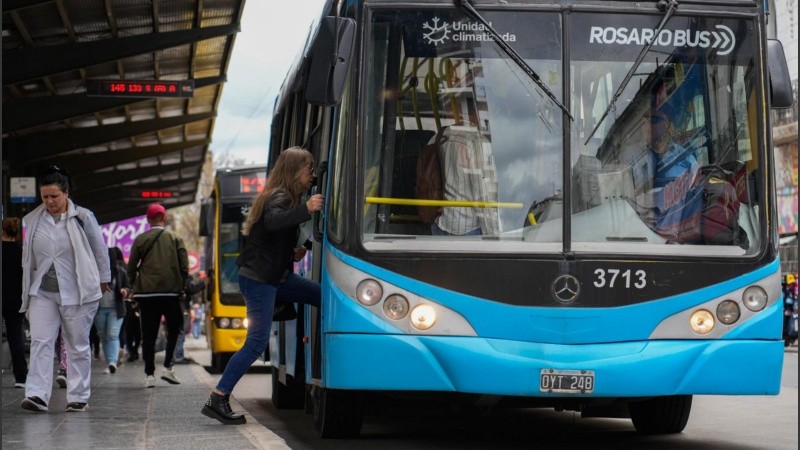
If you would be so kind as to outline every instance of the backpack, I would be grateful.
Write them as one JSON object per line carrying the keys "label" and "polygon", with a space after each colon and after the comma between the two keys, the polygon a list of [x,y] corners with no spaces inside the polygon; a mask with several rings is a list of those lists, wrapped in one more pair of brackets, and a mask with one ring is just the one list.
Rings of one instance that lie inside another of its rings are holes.
{"label": "backpack", "polygon": [[[443,170],[439,152],[441,144],[446,140],[441,131],[434,138],[432,142],[426,145],[421,149],[417,160],[415,188],[414,189],[416,198],[423,200],[444,200],[444,193]],[[417,212],[422,223],[433,223],[437,217],[441,214],[441,207],[433,206],[417,206]]]}
{"label": "backpack", "polygon": [[702,190],[702,208],[700,216],[700,234],[703,243],[710,245],[737,245],[747,248],[748,240],[745,232],[739,225],[739,211],[741,202],[734,183],[735,177],[733,173],[716,165],[708,165],[700,168],[698,185]]}

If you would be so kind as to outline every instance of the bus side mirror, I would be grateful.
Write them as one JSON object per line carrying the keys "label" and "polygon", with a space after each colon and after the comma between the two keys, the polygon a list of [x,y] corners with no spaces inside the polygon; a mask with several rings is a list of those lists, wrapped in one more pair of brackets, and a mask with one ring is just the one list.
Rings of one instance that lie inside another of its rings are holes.
{"label": "bus side mirror", "polygon": [[[340,103],[355,43],[355,23],[352,19],[329,16],[324,17],[321,21],[312,51],[306,86],[306,99],[310,104],[320,106],[334,106]],[[334,36],[338,30],[338,36]]]}
{"label": "bus side mirror", "polygon": [[211,204],[201,204],[200,214],[199,221],[199,236],[207,237],[211,236],[212,230],[211,223],[213,223],[213,209]]}
{"label": "bus side mirror", "polygon": [[791,83],[788,67],[783,47],[780,41],[775,39],[769,39],[767,43],[768,62],[768,70],[770,86],[771,102],[772,108],[787,108],[793,106],[793,99]]}

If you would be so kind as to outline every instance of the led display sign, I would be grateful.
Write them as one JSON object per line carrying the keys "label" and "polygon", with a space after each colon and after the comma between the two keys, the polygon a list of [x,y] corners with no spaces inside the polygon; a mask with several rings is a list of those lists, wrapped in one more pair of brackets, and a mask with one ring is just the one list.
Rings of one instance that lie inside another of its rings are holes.
{"label": "led display sign", "polygon": [[266,179],[265,173],[261,173],[242,175],[240,177],[240,187],[239,192],[240,194],[257,193],[263,191]]}
{"label": "led display sign", "polygon": [[119,97],[172,98],[192,97],[194,89],[194,80],[168,81],[144,80],[87,80],[86,92],[86,96]]}
{"label": "led display sign", "polygon": [[255,168],[251,169],[228,169],[218,172],[217,177],[219,185],[219,194],[223,202],[232,201],[249,203],[251,198],[263,191],[266,183],[266,170],[262,168]]}
{"label": "led display sign", "polygon": [[164,199],[171,198],[175,196],[171,191],[149,190],[136,190],[132,192],[134,196],[144,199]]}

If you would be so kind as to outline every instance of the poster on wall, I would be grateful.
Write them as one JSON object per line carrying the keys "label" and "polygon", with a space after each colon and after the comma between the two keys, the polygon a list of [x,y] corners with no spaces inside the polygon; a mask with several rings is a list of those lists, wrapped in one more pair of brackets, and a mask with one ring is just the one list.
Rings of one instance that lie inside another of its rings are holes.
{"label": "poster on wall", "polygon": [[107,246],[110,247],[118,247],[122,250],[124,258],[127,262],[130,254],[131,247],[136,237],[150,229],[145,215],[101,225],[101,232]]}
{"label": "poster on wall", "polygon": [[780,235],[794,234],[798,234],[798,146],[796,141],[776,148],[775,156],[776,158],[776,185],[778,220],[778,230]]}

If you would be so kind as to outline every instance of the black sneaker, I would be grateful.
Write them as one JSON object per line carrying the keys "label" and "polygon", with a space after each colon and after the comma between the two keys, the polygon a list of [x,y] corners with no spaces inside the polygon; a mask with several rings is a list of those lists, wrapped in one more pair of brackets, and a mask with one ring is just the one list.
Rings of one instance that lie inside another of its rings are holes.
{"label": "black sneaker", "polygon": [[48,411],[48,407],[46,403],[40,398],[36,396],[31,397],[27,397],[21,401],[21,408],[28,410],[36,412],[44,412]]}
{"label": "black sneaker", "polygon": [[88,409],[88,405],[87,403],[77,402],[71,402],[67,404],[66,409],[67,412],[82,412],[87,410]]}
{"label": "black sneaker", "polygon": [[64,371],[59,371],[58,376],[57,376],[55,381],[59,388],[66,388],[67,384],[66,372]]}

